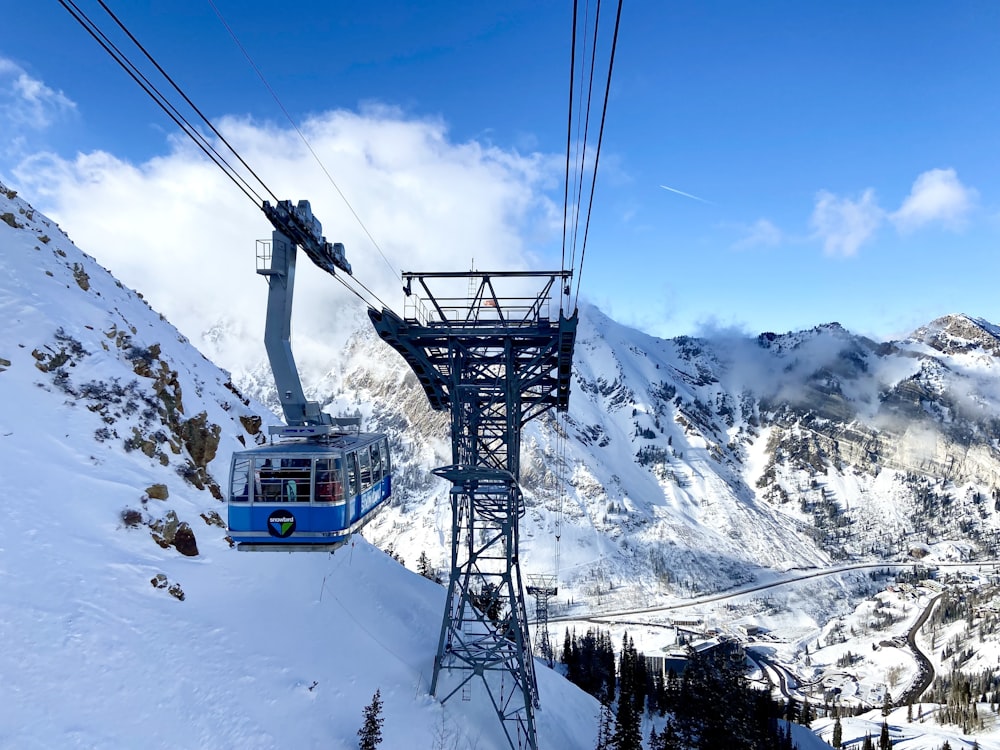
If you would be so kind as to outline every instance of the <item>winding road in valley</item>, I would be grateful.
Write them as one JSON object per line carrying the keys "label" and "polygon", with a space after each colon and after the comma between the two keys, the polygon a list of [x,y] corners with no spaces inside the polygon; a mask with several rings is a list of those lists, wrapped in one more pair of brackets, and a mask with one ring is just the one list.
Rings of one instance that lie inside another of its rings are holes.
{"label": "winding road in valley", "polygon": [[[713,603],[807,580],[859,570],[890,569],[908,568],[921,564],[916,562],[898,563],[861,563],[814,571],[763,584],[754,585],[672,604],[610,612],[559,616],[550,618],[549,623],[560,622],[584,621],[599,624],[635,624],[656,625],[648,622],[624,620],[622,618],[668,612]],[[916,643],[917,634],[927,621],[944,593],[932,598],[907,633],[906,640],[918,668],[917,673],[910,685],[893,703],[897,708],[918,700],[933,682],[935,675],[933,664]],[[777,676],[781,693],[787,697],[789,693],[786,677],[780,666],[759,653],[754,656],[761,662],[767,682],[773,682],[767,673],[769,667]],[[998,559],[965,563],[935,563],[934,568],[980,568],[1000,565]]]}
{"label": "winding road in valley", "polygon": [[944,594],[940,594],[931,600],[907,634],[907,642],[918,666],[918,672],[913,682],[900,696],[893,704],[898,707],[906,705],[911,702],[916,702],[932,683],[935,675],[932,663],[916,644],[916,636],[929,617],[937,603]]}

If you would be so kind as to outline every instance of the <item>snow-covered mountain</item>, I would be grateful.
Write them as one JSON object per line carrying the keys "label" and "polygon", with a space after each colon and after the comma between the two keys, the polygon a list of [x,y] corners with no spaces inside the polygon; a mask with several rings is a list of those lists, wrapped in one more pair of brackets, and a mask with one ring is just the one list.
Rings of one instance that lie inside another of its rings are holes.
{"label": "snow-covered mountain", "polygon": [[[226,543],[220,498],[230,452],[261,439],[272,388],[266,364],[249,361],[231,376],[210,363],[161,316],[70,242],[60,229],[5,187],[0,187],[0,245],[6,262],[0,297],[5,326],[0,342],[0,464],[8,521],[0,532],[0,635],[7,647],[0,661],[0,746],[353,747],[362,709],[378,687],[385,701],[387,747],[436,746],[444,735],[481,748],[504,747],[494,714],[473,701],[443,708],[426,695],[444,592],[361,540],[333,557],[237,554]],[[522,478],[530,509],[522,524],[522,572],[552,573],[559,538],[560,595],[552,614],[584,615],[665,603],[746,583],[783,570],[856,560],[996,557],[1000,330],[988,322],[957,315],[934,321],[901,341],[875,343],[833,324],[795,333],[658,339],[619,325],[591,306],[581,312],[570,413],[533,421],[525,434]],[[311,395],[337,415],[362,411],[368,426],[391,434],[396,474],[394,502],[364,533],[379,546],[396,550],[412,567],[422,551],[443,569],[448,545],[447,487],[429,469],[450,462],[447,415],[431,412],[414,376],[358,314],[342,360],[304,374]],[[543,708],[538,717],[541,744],[547,747],[589,747],[595,735],[597,705],[550,671],[538,669]],[[805,632],[855,608],[853,584],[832,582],[797,600]],[[221,321],[201,344],[210,353],[237,333]]]}
{"label": "snow-covered mountain", "polygon": [[[573,601],[578,612],[625,609],[718,590],[754,580],[761,571],[830,565],[845,561],[913,559],[931,548],[980,559],[995,557],[1000,512],[1000,331],[990,323],[956,314],[936,320],[902,340],[878,343],[831,324],[796,333],[658,339],[616,323],[593,307],[582,308],[569,416],[549,415],[527,426],[521,466],[530,513],[522,522],[522,570],[552,573],[559,536],[560,613]],[[414,377],[396,355],[363,326],[352,340],[343,373],[313,393],[349,392],[374,426],[392,433],[400,476],[392,508],[377,520],[368,535],[414,559],[423,551],[443,568],[448,546],[446,487],[427,470],[449,461],[446,414],[430,414]]]}
{"label": "snow-covered mountain", "polygon": [[[0,532],[0,748],[355,748],[363,710],[378,688],[384,702],[384,747],[508,747],[485,695],[441,705],[427,694],[444,600],[444,589],[412,573],[362,539],[331,556],[237,553],[227,542],[221,489],[231,452],[259,440],[261,423],[273,419],[144,301],[72,244],[61,229],[4,186],[0,186],[0,247],[5,271],[0,276],[0,481],[4,519]],[[597,702],[549,670],[539,668],[539,739],[544,747],[589,747],[596,733]],[[372,370],[385,381],[403,375]],[[396,406],[400,413],[413,408],[404,400]]]}

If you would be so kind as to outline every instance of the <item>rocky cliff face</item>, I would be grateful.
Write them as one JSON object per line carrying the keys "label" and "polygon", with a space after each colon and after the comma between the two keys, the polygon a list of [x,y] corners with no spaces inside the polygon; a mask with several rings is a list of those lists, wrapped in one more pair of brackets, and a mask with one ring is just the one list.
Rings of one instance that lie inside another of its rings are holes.
{"label": "rocky cliff face", "polygon": [[[106,478],[106,490],[90,496],[78,480],[58,494],[64,501],[102,509],[109,521],[128,529],[147,527],[153,542],[189,555],[198,555],[195,533],[218,540],[225,536],[223,493],[230,453],[259,439],[261,406],[243,396],[225,373],[213,365],[137,293],[126,288],[90,256],[78,249],[55,223],[32,208],[12,190],[0,184],[0,244],[6,264],[0,282],[0,307],[4,321],[4,335],[0,340],[0,393],[4,404],[1,433],[8,438],[1,466],[10,481],[33,487],[42,480],[25,469],[39,460],[31,446],[51,431],[53,442],[43,449],[46,456],[58,443],[73,459],[59,463],[61,470],[80,458],[79,474],[99,474],[103,466],[124,453],[128,473]],[[33,457],[31,463],[16,458],[21,451]]]}

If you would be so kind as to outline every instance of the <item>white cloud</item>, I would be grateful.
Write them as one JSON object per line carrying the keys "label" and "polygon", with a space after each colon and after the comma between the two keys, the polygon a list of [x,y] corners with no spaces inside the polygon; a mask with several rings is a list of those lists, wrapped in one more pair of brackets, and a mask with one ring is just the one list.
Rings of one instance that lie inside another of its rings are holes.
{"label": "white cloud", "polygon": [[768,219],[761,218],[749,226],[743,227],[743,237],[731,245],[733,250],[743,250],[758,247],[773,247],[778,245],[785,239],[782,231]]}
{"label": "white cloud", "polygon": [[872,237],[885,218],[885,213],[878,205],[873,188],[868,188],[857,201],[847,198],[840,198],[826,191],[819,191],[810,222],[814,235],[823,241],[825,254],[832,256],[850,257],[855,255],[862,244]]}
{"label": "white cloud", "polygon": [[[196,343],[205,330],[221,320],[260,351],[267,284],[254,272],[255,239],[270,237],[271,225],[247,198],[184,137],[176,136],[167,154],[137,166],[100,151],[67,160],[43,154],[22,162],[15,172],[24,195],[32,196],[36,206],[60,222],[76,242],[123,281],[138,290]],[[339,111],[320,114],[300,127],[395,270],[420,271],[481,269],[557,268],[561,214],[543,193],[546,187],[559,184],[560,161],[536,155],[525,156],[472,142],[452,143],[442,122],[408,119],[393,109],[370,108],[361,113]],[[403,295],[399,282],[297,135],[289,129],[229,117],[216,124],[281,199],[309,199],[328,239],[345,243],[355,276],[395,310],[402,312]],[[310,356],[302,341],[333,342],[332,330],[347,317],[353,321],[365,311],[359,300],[299,256],[292,339],[297,355]],[[552,247],[553,255],[540,259],[537,248]],[[221,361],[234,370],[246,361]],[[323,342],[311,354],[323,357]]]}
{"label": "white cloud", "polygon": [[27,128],[38,130],[46,128],[58,119],[76,111],[76,104],[61,92],[54,90],[38,79],[32,77],[18,65],[9,59],[0,57],[0,120],[9,128],[20,130]]}
{"label": "white cloud", "polygon": [[811,220],[814,236],[822,240],[826,255],[848,257],[855,255],[860,247],[873,236],[887,218],[901,232],[909,232],[933,223],[939,223],[951,229],[960,229],[978,199],[977,191],[962,184],[958,179],[954,169],[933,169],[920,174],[914,182],[909,195],[898,210],[892,213],[886,212],[878,205],[873,188],[866,189],[858,200],[839,197],[823,190],[818,194]]}
{"label": "white cloud", "polygon": [[974,189],[964,186],[958,179],[954,169],[933,169],[919,175],[899,210],[892,214],[890,218],[899,230],[903,232],[911,231],[930,223],[939,222],[952,229],[960,228],[977,199],[977,193]]}

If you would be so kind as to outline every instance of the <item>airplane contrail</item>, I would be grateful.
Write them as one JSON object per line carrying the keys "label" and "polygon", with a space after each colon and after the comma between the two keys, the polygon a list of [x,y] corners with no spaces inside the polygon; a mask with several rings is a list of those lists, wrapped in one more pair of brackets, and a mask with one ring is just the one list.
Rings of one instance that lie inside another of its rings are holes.
{"label": "airplane contrail", "polygon": [[665,185],[660,185],[661,188],[666,190],[710,205],[714,205],[712,202],[694,195],[685,192]]}

